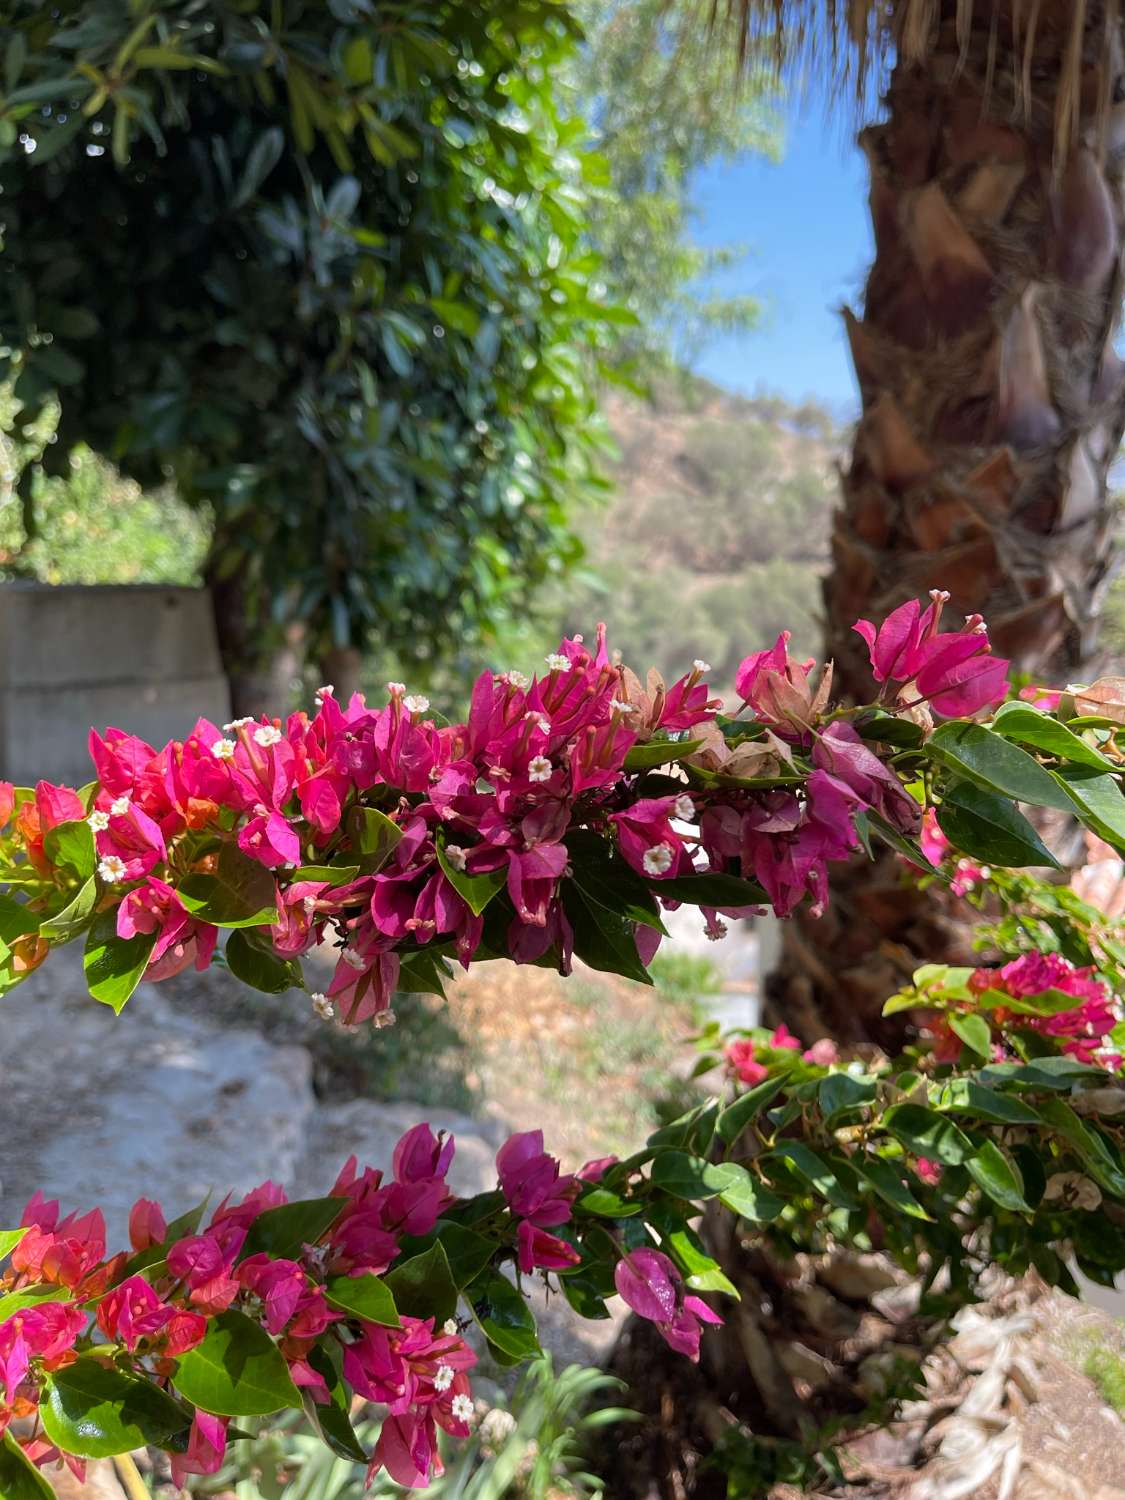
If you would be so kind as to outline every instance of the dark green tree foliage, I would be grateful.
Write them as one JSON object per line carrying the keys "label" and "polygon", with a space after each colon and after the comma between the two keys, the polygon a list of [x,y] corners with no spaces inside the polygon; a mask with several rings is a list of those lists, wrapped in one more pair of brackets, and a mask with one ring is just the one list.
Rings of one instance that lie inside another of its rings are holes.
{"label": "dark green tree foliage", "polygon": [[559,117],[551,77],[570,58],[577,30],[565,6],[546,0],[460,0],[418,4],[360,0],[12,0],[2,10],[0,100],[0,377],[14,375],[25,422],[58,397],[58,437],[43,462],[61,469],[72,446],[82,440],[146,486],[174,477],[181,494],[215,518],[208,574],[217,583],[227,652],[241,669],[297,621],[312,656],[377,640],[409,660],[474,635],[500,601],[562,567],[576,547],[566,525],[567,502],[594,485],[598,438],[591,380],[616,315],[598,301],[598,265],[581,238],[590,170],[583,123]]}

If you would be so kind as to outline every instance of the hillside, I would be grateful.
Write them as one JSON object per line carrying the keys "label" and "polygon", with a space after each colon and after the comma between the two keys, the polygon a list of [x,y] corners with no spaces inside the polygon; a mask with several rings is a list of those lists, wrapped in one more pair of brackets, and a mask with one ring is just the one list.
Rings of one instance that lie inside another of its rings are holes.
{"label": "hillside", "polygon": [[815,651],[819,642],[817,580],[827,564],[829,521],[836,497],[835,465],[842,451],[842,435],[823,412],[814,406],[792,407],[776,398],[735,396],[703,381],[665,383],[649,401],[614,395],[606,411],[618,454],[610,502],[581,526],[588,551],[586,567],[565,590],[561,624],[605,618],[614,643],[634,662],[660,661],[676,671],[702,652],[712,664],[716,680],[729,680],[739,659],[790,627],[798,651]]}

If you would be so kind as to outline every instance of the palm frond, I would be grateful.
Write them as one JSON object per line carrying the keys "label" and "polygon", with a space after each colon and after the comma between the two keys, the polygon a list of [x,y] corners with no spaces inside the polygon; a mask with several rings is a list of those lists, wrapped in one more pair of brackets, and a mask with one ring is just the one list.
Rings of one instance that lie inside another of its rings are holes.
{"label": "palm frond", "polygon": [[[736,45],[741,62],[766,56],[780,75],[815,77],[833,97],[862,102],[871,85],[885,82],[893,61],[924,63],[939,52],[957,57],[957,68],[976,74],[985,98],[995,94],[1029,120],[1047,110],[1057,160],[1063,160],[1079,138],[1080,123],[1096,110],[1099,123],[1105,123],[1113,93],[1112,67],[1120,65],[1120,0],[699,0],[713,29]],[[1090,73],[1095,73],[1096,99],[1090,99]]]}

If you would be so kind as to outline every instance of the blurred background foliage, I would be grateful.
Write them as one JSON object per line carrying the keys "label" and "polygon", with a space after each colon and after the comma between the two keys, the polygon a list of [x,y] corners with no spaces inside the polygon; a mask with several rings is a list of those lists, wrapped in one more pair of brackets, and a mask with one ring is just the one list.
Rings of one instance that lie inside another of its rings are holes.
{"label": "blurred background foliage", "polygon": [[[692,6],[663,0],[484,0],[437,7],[336,0],[330,5],[72,0],[48,29],[34,0],[20,0],[4,15],[0,185],[8,204],[0,292],[8,396],[0,406],[6,440],[0,486],[0,569],[45,581],[209,581],[215,589],[226,658],[238,684],[296,642],[312,676],[348,674],[339,648],[369,653],[371,673],[453,684],[483,656],[520,656],[523,642],[564,615],[570,628],[614,599],[635,599],[629,644],[644,654],[662,615],[656,592],[630,587],[625,530],[658,514],[679,486],[633,498],[628,480],[631,411],[698,405],[702,397],[674,373],[712,331],[753,326],[754,302],[717,295],[708,279],[741,249],[703,250],[692,241],[691,179],[703,164],[747,150],[778,151],[780,138],[763,76],[738,93],[729,50],[686,23]],[[712,621],[747,565],[771,621],[799,580],[786,551],[729,556],[685,606],[684,638],[712,640]],[[747,510],[737,479],[738,438],[692,433],[699,493],[714,462],[716,512]],[[606,401],[610,378],[629,381],[636,399]],[[671,556],[666,565],[700,572],[698,557]],[[89,234],[90,195],[97,194],[99,234]],[[606,408],[623,462],[607,447]]]}

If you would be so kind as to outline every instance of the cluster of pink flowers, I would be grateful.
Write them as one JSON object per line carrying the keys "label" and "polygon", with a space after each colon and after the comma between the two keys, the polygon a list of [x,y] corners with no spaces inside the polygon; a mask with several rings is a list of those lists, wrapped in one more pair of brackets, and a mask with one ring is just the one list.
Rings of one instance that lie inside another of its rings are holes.
{"label": "cluster of pink flowers", "polygon": [[[872,810],[902,832],[916,832],[920,812],[897,778],[845,719],[825,720],[830,669],[813,685],[812,664],[791,661],[785,637],[740,665],[736,688],[754,718],[720,728],[702,661],[668,688],[652,673],[645,684],[611,659],[602,628],[591,650],[580,637],[564,640],[541,677],[485,673],[475,683],[467,722],[440,727],[427,715],[428,701],[390,683],[388,704],[372,709],[359,694],[345,706],[323,688],[316,713],[215,725],[201,719],[186,740],[157,749],[120,729],[89,736],[98,781],[91,806],[68,789],[43,783],[19,806],[14,830],[30,865],[48,882],[55,873],[45,839],[52,828],[84,817],[93,831],[103,906],[117,898],[117,936],[153,938],[145,977],[156,980],[211,960],[218,932],[181,899],[184,878],[209,873],[224,842],[275,874],[277,920],[269,929],[276,954],[293,959],[332,935],[340,951],[326,1001],[351,1025],[387,1011],[403,956],[435,942],[467,966],[483,941],[483,905],[466,894],[475,876],[507,893],[509,914],[504,932],[489,939],[519,963],[551,955],[566,973],[576,939],[561,890],[572,859],[567,841],[577,828],[597,834],[661,897],[661,882],[718,869],[757,883],[779,915],[788,915],[806,895],[818,910],[827,902],[827,865],[857,848],[856,815]],[[964,631],[937,634],[940,600],[922,614],[916,602],[898,609],[877,632],[862,622],[879,681],[911,677],[911,703],[927,697],[941,713],[977,707],[1003,694],[1005,664],[988,655],[987,633],[975,616]],[[645,772],[626,761],[635,745],[697,732],[713,741],[763,744],[787,773],[763,781],[703,775],[648,796]],[[398,843],[364,871],[349,814],[374,808],[393,824]],[[637,931],[638,954],[647,963],[660,937],[653,927]],[[16,958],[26,969],[46,955],[46,944],[34,938]],[[323,865],[356,865],[342,885],[324,878]],[[793,754],[802,755],[804,770],[792,774]]]}
{"label": "cluster of pink flowers", "polygon": [[615,1287],[629,1307],[640,1316],[653,1322],[670,1347],[694,1361],[698,1361],[702,1324],[721,1325],[723,1320],[700,1297],[685,1293],[683,1278],[668,1256],[657,1250],[641,1248],[626,1253],[615,1268]]}
{"label": "cluster of pink flowers", "polygon": [[728,1041],[724,1049],[724,1059],[728,1072],[741,1083],[753,1086],[765,1080],[774,1068],[791,1066],[793,1059],[799,1055],[801,1062],[815,1066],[830,1067],[840,1059],[836,1043],[828,1038],[822,1038],[806,1049],[782,1022],[765,1041],[741,1036]]}
{"label": "cluster of pink flowers", "polygon": [[[129,1274],[129,1251],[106,1258],[105,1225],[100,1211],[60,1219],[57,1204],[34,1197],[22,1218],[26,1231],[11,1254],[11,1269],[0,1281],[0,1295],[58,1287],[58,1299],[35,1301],[0,1321],[0,1436],[15,1418],[35,1413],[42,1374],[57,1370],[100,1343],[129,1351],[138,1372],[175,1388],[176,1361],[204,1340],[210,1318],[233,1307],[253,1317],[279,1345],[294,1382],[320,1404],[330,1401],[329,1390],[308,1357],[320,1339],[335,1336],[343,1346],[343,1373],[358,1394],[386,1406],[387,1416],[371,1462],[371,1475],[383,1467],[400,1483],[418,1488],[440,1471],[435,1427],[466,1437],[473,1409],[467,1374],[477,1360],[454,1321],[435,1329],[434,1320],[402,1315],[399,1327],[383,1327],[331,1306],[325,1287],[331,1278],[384,1272],[399,1255],[401,1236],[427,1234],[453,1199],[444,1180],[455,1146],[422,1123],[406,1134],[395,1150],[390,1180],[349,1160],[330,1192],[342,1205],[328,1229],[294,1259],[242,1251],[259,1215],[286,1202],[284,1191],[268,1182],[236,1202],[223,1201],[204,1229],[165,1245],[168,1229],[160,1206],[142,1198],[129,1216],[133,1254],[161,1245],[164,1262]],[[172,1457],[174,1478],[215,1472],[224,1458],[229,1417],[196,1410],[187,1451]],[[23,1445],[37,1464],[64,1457],[42,1436]]]}
{"label": "cluster of pink flowers", "polygon": [[939,632],[940,621],[949,593],[932,590],[930,604],[924,611],[916,599],[899,606],[878,628],[871,621],[858,621],[854,628],[868,645],[873,674],[896,706],[909,709],[928,704],[933,711],[945,717],[969,716],[1000,699],[1006,690],[1009,661],[993,656],[982,616],[970,615],[960,631]]}
{"label": "cluster of pink flowers", "polygon": [[1096,977],[1092,967],[1077,967],[1058,954],[1032,952],[995,969],[983,968],[975,970],[968,983],[973,993],[1000,992],[1018,1001],[1055,991],[1075,998],[1075,1007],[1051,1015],[1030,1015],[998,1006],[989,1012],[998,1026],[1016,1025],[1054,1039],[1064,1052],[1082,1061],[1116,1071],[1122,1066],[1122,1056],[1106,1040],[1122,1018],[1108,986]]}

